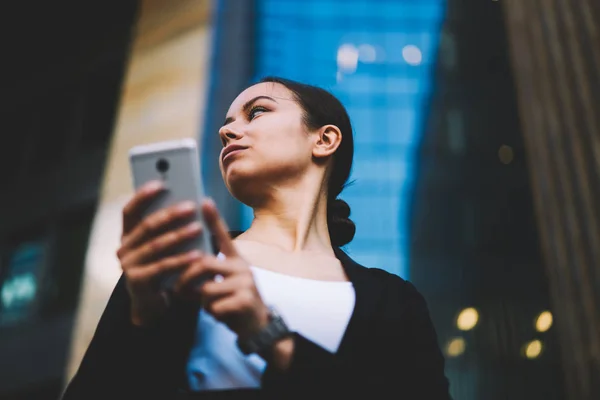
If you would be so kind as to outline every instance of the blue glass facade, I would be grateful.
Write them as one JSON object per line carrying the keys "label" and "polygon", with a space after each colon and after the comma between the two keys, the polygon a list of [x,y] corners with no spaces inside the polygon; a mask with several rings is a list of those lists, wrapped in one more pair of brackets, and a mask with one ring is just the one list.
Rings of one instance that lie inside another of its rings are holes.
{"label": "blue glass facade", "polygon": [[[445,0],[257,0],[256,71],[257,78],[268,75],[276,75],[320,86],[332,91],[347,106],[355,131],[355,162],[351,180],[356,181],[339,196],[350,204],[357,231],[355,239],[345,248],[353,258],[367,266],[382,268],[408,279],[408,211],[415,172],[415,151],[420,142],[423,120],[432,86],[432,72],[445,11]],[[244,224],[250,224],[251,213],[246,210]]]}

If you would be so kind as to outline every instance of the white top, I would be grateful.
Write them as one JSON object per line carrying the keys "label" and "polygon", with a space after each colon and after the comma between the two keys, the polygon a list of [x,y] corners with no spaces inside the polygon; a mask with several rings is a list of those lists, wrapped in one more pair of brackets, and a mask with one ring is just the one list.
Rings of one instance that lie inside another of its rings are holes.
{"label": "white top", "polygon": [[[321,281],[291,276],[251,266],[258,290],[263,300],[267,305],[274,306],[282,316],[290,330],[297,332],[332,353],[336,352],[342,339],[354,308],[355,294],[352,282]],[[259,388],[262,374],[266,366],[265,362],[260,356],[253,354],[246,357],[238,348],[236,342],[237,336],[224,324],[216,320],[202,309],[199,315],[196,339],[188,361],[187,369],[190,388],[195,391],[243,388]]]}

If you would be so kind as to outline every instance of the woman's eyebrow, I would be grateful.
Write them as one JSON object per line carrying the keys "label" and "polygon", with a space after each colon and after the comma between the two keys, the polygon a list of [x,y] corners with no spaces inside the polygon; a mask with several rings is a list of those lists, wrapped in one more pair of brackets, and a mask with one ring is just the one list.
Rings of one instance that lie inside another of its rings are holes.
{"label": "woman's eyebrow", "polygon": [[[277,101],[273,98],[268,96],[262,95],[255,97],[247,102],[243,105],[242,110],[247,113],[252,106],[255,102],[262,99],[266,99],[274,102],[277,103]],[[233,117],[227,117],[223,125],[227,125],[235,120]]]}

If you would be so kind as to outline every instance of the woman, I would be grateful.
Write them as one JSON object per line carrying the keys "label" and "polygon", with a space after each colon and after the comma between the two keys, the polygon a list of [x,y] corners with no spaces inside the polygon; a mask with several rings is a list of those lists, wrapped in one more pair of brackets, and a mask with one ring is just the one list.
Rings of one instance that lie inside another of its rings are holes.
{"label": "woman", "polygon": [[[219,250],[217,256],[197,252],[163,258],[160,253],[202,231],[200,226],[188,226],[174,232],[166,226],[197,211],[194,204],[184,204],[155,213],[142,221],[139,215],[145,204],[161,191],[160,183],[152,182],[136,194],[123,211],[123,238],[118,254],[124,273],[113,293],[79,369],[63,399],[166,398],[318,398],[357,395],[372,398],[423,399],[449,399],[448,382],[444,375],[444,363],[424,300],[411,284],[382,270],[361,267],[338,248],[352,240],[356,228],[348,218],[351,209],[338,197],[349,177],[353,155],[352,125],[344,108],[334,96],[319,88],[277,78],[267,78],[243,91],[233,102],[219,134],[223,144],[220,166],[225,183],[233,196],[254,209],[254,220],[248,230],[232,238],[213,203],[207,200],[200,209]],[[158,290],[160,277],[171,271],[182,271],[169,297]]]}

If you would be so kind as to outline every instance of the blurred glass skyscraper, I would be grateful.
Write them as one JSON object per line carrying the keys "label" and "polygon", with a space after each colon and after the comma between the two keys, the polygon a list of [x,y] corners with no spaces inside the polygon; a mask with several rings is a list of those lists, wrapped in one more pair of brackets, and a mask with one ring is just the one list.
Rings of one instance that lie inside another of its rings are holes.
{"label": "blurred glass skyscraper", "polygon": [[[422,127],[431,90],[432,72],[445,11],[445,0],[258,0],[256,40],[256,79],[272,74],[324,87],[336,95],[348,109],[355,132],[355,161],[351,181],[356,181],[340,195],[353,208],[351,217],[357,226],[356,238],[345,248],[359,263],[387,270],[408,279],[409,221],[407,217],[415,174],[415,151],[420,142]],[[246,209],[243,223],[248,226],[252,218],[251,210]]]}

